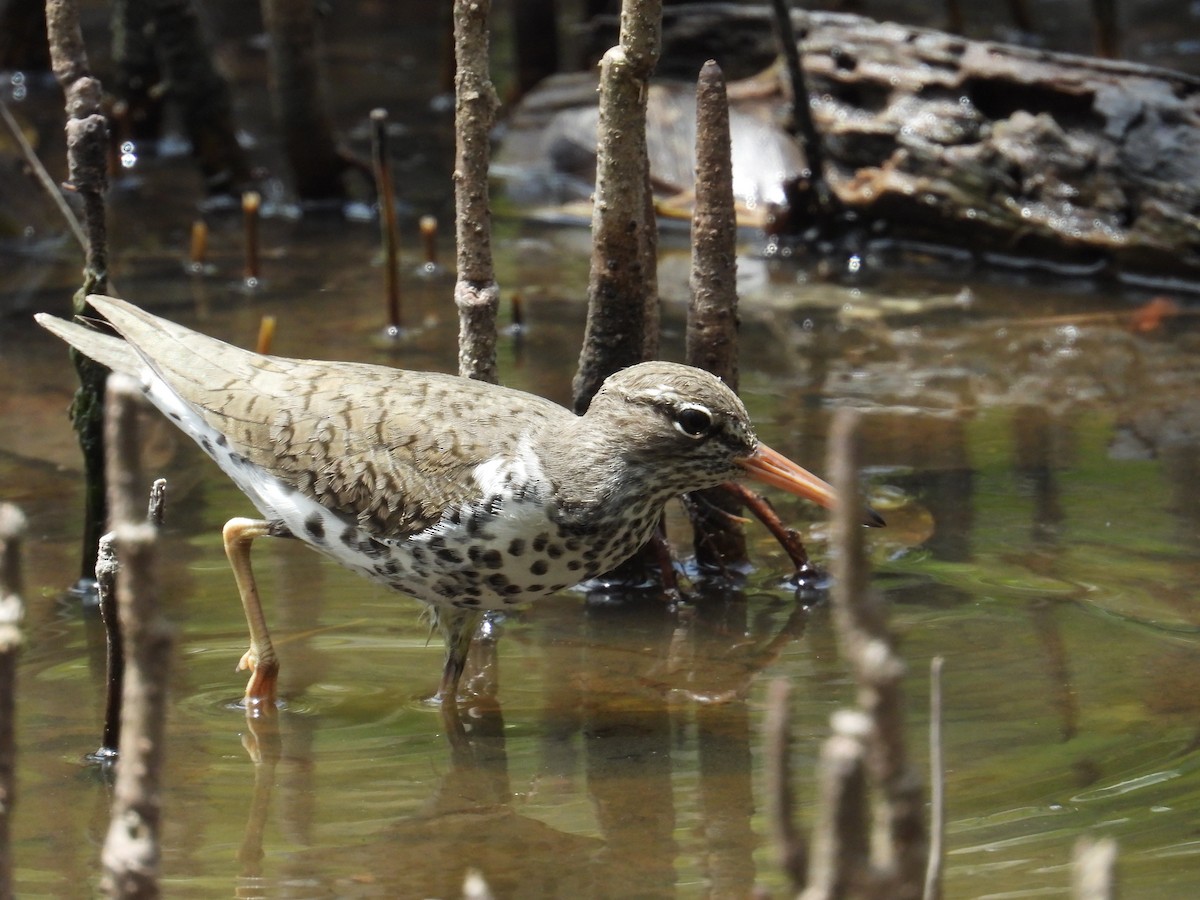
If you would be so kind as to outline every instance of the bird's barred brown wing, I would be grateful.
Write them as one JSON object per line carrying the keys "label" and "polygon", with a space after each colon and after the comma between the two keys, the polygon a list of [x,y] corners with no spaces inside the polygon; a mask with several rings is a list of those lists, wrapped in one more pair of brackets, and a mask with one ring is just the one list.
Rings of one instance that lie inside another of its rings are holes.
{"label": "bird's barred brown wing", "polygon": [[357,363],[296,360],[255,354],[151,315],[126,303],[107,300],[95,304],[181,398],[228,442],[229,449],[332,510],[357,521],[369,531],[382,537],[402,538],[436,523],[446,508],[478,495],[473,469],[529,427],[551,417],[573,418],[566,409],[530,395],[445,374],[413,372]]}

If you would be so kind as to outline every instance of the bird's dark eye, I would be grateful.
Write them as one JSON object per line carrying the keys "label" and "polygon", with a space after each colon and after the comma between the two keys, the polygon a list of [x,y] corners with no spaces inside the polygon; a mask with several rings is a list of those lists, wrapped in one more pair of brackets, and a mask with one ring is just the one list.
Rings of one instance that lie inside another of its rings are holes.
{"label": "bird's dark eye", "polygon": [[679,410],[675,418],[674,425],[681,433],[689,437],[696,438],[702,437],[709,431],[713,424],[712,414],[706,408],[699,406],[688,406]]}

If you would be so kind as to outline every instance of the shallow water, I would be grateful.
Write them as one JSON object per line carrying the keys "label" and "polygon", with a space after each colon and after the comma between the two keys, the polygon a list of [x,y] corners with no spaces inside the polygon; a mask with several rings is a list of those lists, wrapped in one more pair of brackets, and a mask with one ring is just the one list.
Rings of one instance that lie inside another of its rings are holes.
{"label": "shallow water", "polygon": [[[1186,314],[1145,333],[1130,331],[1127,313],[1149,296],[1020,277],[989,278],[931,263],[900,276],[832,285],[783,260],[757,259],[750,243],[740,271],[743,301],[743,395],[767,443],[821,471],[830,411],[845,404],[863,408],[867,484],[890,526],[868,535],[876,576],[909,663],[909,747],[924,765],[928,660],[944,655],[948,818],[947,897],[1067,896],[1071,845],[1084,833],[1119,838],[1121,881],[1128,897],[1189,897],[1200,891],[1200,604],[1196,475],[1200,468],[1200,327]],[[760,733],[766,684],[777,676],[792,682],[799,816],[812,820],[812,770],[831,713],[854,699],[824,603],[802,606],[785,583],[787,562],[760,528],[751,530],[755,569],[741,589],[715,587],[674,609],[656,599],[565,594],[506,618],[494,651],[495,700],[472,707],[473,754],[454,750],[424,697],[434,689],[442,655],[411,600],[364,582],[292,542],[262,542],[255,560],[283,663],[279,726],[252,728],[236,706],[244,681],[232,668],[245,648],[245,626],[219,541],[220,525],[250,508],[204,456],[161,421],[147,421],[147,473],[171,482],[160,568],[162,604],[177,627],[164,779],[164,893],[176,897],[458,896],[466,869],[479,868],[500,896],[747,896],[755,884],[786,892],[767,839]],[[26,898],[93,894],[111,790],[82,757],[99,744],[103,644],[97,617],[62,592],[77,574],[81,474],[65,412],[74,384],[60,345],[20,314],[4,319],[0,344],[0,490],[30,517],[25,565],[27,611],[18,692],[18,796],[11,843],[17,894]],[[448,279],[406,277],[408,321],[419,328],[397,348],[377,341],[382,305],[374,223],[277,217],[264,224],[264,289],[241,290],[237,220],[215,218],[211,275],[185,276],[182,256],[196,198],[182,160],[149,161],[114,193],[114,277],[123,295],[200,330],[248,345],[264,312],[281,317],[275,352],[452,370],[456,322]],[[504,290],[524,296],[529,331],[501,342],[502,381],[566,401],[584,315],[586,233],[506,219],[497,223],[497,272]],[[79,263],[45,225],[45,243],[10,244],[0,285],[9,307],[65,312]],[[687,262],[683,236],[665,237],[660,274],[665,302],[664,354],[679,358]],[[817,560],[827,559],[823,517],[789,498],[773,497],[786,520],[801,527]],[[445,208],[446,194],[426,172],[407,216]],[[687,556],[686,528],[675,515],[676,551]],[[420,106],[431,135],[443,121]]]}

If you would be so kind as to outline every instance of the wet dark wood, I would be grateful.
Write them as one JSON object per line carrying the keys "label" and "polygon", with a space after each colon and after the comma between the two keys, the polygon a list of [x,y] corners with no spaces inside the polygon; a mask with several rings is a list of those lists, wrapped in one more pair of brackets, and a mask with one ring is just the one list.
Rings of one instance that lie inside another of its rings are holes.
{"label": "wet dark wood", "polygon": [[[686,339],[686,362],[714,373],[736,391],[738,386],[738,327],[736,273],[737,222],[734,207],[728,103],[723,75],[718,64],[709,60],[702,69],[697,83],[696,184],[692,223],[692,265]],[[747,564],[746,539],[738,518],[742,506],[721,486],[693,494],[687,508],[693,529],[693,545],[697,562],[702,568],[719,569]]]}

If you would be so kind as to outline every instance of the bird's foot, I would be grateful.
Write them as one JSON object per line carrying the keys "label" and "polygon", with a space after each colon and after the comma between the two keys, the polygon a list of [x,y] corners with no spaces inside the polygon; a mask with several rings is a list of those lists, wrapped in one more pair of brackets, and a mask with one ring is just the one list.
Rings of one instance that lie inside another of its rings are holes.
{"label": "bird's foot", "polygon": [[261,658],[255,648],[251,647],[242,657],[237,667],[237,671],[250,670],[251,674],[244,696],[244,704],[249,715],[275,706],[279,664],[275,657]]}

